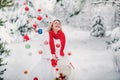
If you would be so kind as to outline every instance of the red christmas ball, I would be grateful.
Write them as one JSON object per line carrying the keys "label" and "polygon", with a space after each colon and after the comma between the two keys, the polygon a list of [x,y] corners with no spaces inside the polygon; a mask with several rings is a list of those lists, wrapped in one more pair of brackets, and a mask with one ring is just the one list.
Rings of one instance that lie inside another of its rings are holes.
{"label": "red christmas ball", "polygon": [[22,4],[26,5],[28,3],[25,2]]}
{"label": "red christmas ball", "polygon": [[38,12],[41,12],[41,9],[38,9]]}
{"label": "red christmas ball", "polygon": [[71,56],[71,52],[68,52],[68,56]]}
{"label": "red christmas ball", "polygon": [[47,45],[48,45],[48,41],[44,41],[44,44]]}
{"label": "red christmas ball", "polygon": [[29,11],[29,7],[26,6],[25,9],[25,11]]}
{"label": "red christmas ball", "polygon": [[37,20],[41,21],[39,20],[42,20],[42,18],[43,17],[39,16],[38,15]]}
{"label": "red christmas ball", "polygon": [[57,65],[57,60],[53,58],[52,60],[51,58],[51,63],[52,67],[56,67]]}
{"label": "red christmas ball", "polygon": [[38,78],[36,77],[34,77],[34,80],[38,80]]}
{"label": "red christmas ball", "polygon": [[60,44],[56,44],[56,47],[59,48],[60,46]]}
{"label": "red christmas ball", "polygon": [[59,71],[58,67],[57,69],[56,67],[56,71]]}
{"label": "red christmas ball", "polygon": [[37,28],[37,25],[35,24],[33,24],[33,28]]}
{"label": "red christmas ball", "polygon": [[46,18],[48,18],[48,15],[46,15]]}
{"label": "red christmas ball", "polygon": [[40,49],[38,53],[41,54],[44,52],[41,50]]}
{"label": "red christmas ball", "polygon": [[30,40],[29,36],[27,35],[28,34],[24,35],[24,40],[26,41]]}

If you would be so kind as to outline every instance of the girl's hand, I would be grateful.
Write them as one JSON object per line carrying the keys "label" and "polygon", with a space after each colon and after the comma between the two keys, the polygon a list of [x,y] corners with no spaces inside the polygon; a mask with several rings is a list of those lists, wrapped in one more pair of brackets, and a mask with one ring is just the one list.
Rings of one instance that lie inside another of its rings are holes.
{"label": "girl's hand", "polygon": [[53,58],[57,59],[58,58],[56,54],[52,54]]}

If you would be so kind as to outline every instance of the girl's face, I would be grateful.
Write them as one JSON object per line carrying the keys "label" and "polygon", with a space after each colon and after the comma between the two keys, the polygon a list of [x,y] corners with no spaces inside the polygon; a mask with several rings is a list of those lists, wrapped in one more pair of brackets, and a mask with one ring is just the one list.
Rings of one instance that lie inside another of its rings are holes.
{"label": "girl's face", "polygon": [[57,31],[61,30],[61,23],[58,21],[54,21],[53,23],[52,30],[56,32],[59,32]]}

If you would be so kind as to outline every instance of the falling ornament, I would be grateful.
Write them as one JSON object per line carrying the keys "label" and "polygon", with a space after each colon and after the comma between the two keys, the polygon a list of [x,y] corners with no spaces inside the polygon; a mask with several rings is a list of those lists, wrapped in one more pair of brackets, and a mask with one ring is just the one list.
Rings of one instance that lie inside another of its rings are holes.
{"label": "falling ornament", "polygon": [[39,20],[42,20],[42,18],[43,17],[39,16],[38,15],[37,20],[41,21]]}
{"label": "falling ornament", "polygon": [[48,45],[48,41],[46,41],[48,40],[44,41],[44,45]]}
{"label": "falling ornament", "polygon": [[24,70],[24,74],[28,74],[28,70]]}
{"label": "falling ornament", "polygon": [[25,11],[29,11],[29,7],[27,5],[25,8]]}
{"label": "falling ornament", "polygon": [[38,33],[41,34],[43,33],[43,30],[42,29],[38,29]]}
{"label": "falling ornament", "polygon": [[30,49],[31,45],[30,47],[30,44],[26,44],[25,47],[26,49]]}
{"label": "falling ornament", "polygon": [[60,46],[60,44],[56,44],[56,47],[59,48]]}
{"label": "falling ornament", "polygon": [[51,63],[52,67],[56,67],[57,65],[57,59],[52,58],[51,61]]}
{"label": "falling ornament", "polygon": [[37,76],[36,78],[35,76],[33,80],[38,80]]}
{"label": "falling ornament", "polygon": [[71,52],[68,52],[68,56],[71,56]]}
{"label": "falling ornament", "polygon": [[25,2],[22,4],[26,5],[28,3]]}
{"label": "falling ornament", "polygon": [[48,18],[48,15],[46,15],[46,18]]}
{"label": "falling ornament", "polygon": [[54,70],[59,71],[59,69],[57,68]]}
{"label": "falling ornament", "polygon": [[46,22],[49,23],[49,21]]}
{"label": "falling ornament", "polygon": [[38,53],[41,54],[44,52],[41,50],[39,50]]}
{"label": "falling ornament", "polygon": [[38,12],[41,12],[41,9],[38,9]]}
{"label": "falling ornament", "polygon": [[36,30],[37,26],[36,24],[35,24],[33,24],[33,28],[35,28]]}
{"label": "falling ornament", "polygon": [[23,37],[25,41],[26,41],[30,40],[29,36],[26,34],[27,35],[23,35],[25,36]]}
{"label": "falling ornament", "polygon": [[31,56],[32,56],[32,52],[29,52],[28,55]]}

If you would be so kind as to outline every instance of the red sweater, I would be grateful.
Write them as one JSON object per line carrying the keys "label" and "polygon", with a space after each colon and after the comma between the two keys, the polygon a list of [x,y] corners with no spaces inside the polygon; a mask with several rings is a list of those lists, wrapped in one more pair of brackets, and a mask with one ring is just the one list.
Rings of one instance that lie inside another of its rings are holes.
{"label": "red sweater", "polygon": [[60,39],[61,46],[60,51],[60,55],[63,56],[64,56],[64,49],[66,41],[65,35],[64,34],[61,30],[59,31],[58,32],[56,35],[52,29],[49,33],[49,41],[51,52],[51,54],[57,54],[55,52],[55,48],[54,39]]}

